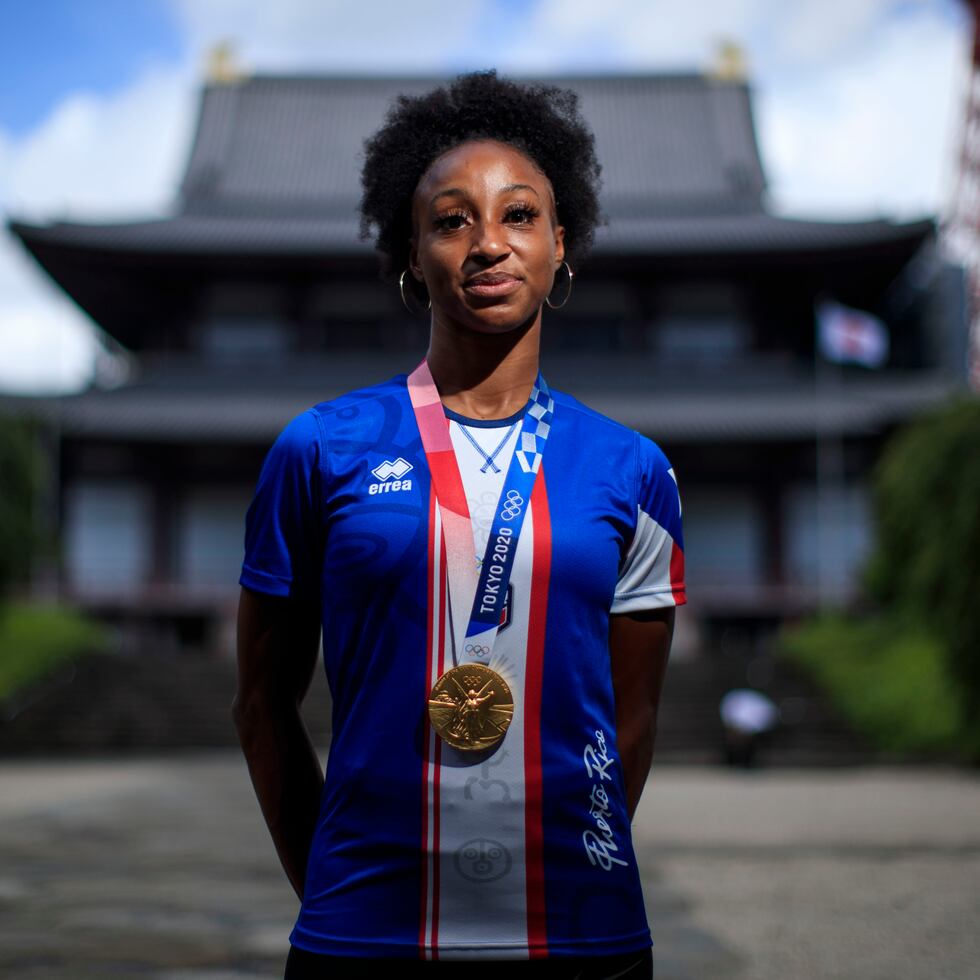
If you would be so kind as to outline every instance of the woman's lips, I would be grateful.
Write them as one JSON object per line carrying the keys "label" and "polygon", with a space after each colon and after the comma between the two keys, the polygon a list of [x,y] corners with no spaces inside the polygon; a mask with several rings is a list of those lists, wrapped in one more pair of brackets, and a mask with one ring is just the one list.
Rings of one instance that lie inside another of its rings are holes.
{"label": "woman's lips", "polygon": [[464,282],[464,288],[468,293],[482,297],[496,297],[508,295],[521,285],[522,280],[516,277],[508,275],[495,274],[491,275],[476,276]]}

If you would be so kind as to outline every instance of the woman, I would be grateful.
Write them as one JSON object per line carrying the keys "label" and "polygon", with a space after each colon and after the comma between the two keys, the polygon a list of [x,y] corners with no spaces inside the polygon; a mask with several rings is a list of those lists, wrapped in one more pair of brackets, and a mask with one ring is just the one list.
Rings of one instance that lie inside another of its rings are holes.
{"label": "woman", "polygon": [[[502,966],[539,977],[650,977],[650,942],[628,826],[647,776],[675,606],[684,601],[679,500],[670,467],[656,445],[546,386],[538,364],[543,305],[562,305],[597,221],[598,164],[573,93],[543,86],[519,86],[488,73],[471,74],[419,98],[400,98],[367,148],[362,215],[409,307],[431,311],[430,345],[414,372],[314,407],[286,426],[267,458],[248,517],[239,624],[239,685],[234,714],[259,801],[286,872],[302,902],[287,966],[287,978],[374,976],[382,959],[392,975],[496,975]],[[325,783],[298,710],[315,665],[321,626],[326,670],[333,697],[333,736]]]}

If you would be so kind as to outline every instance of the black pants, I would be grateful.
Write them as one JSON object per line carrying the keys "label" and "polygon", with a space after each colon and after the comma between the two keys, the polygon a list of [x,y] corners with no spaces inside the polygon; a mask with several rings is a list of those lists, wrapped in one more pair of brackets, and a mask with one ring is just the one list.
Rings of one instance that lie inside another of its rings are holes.
{"label": "black pants", "polygon": [[648,949],[634,953],[595,957],[554,958],[537,960],[507,961],[430,961],[399,959],[348,958],[319,955],[291,946],[283,980],[377,980],[389,977],[398,980],[510,980],[653,980],[652,951]]}

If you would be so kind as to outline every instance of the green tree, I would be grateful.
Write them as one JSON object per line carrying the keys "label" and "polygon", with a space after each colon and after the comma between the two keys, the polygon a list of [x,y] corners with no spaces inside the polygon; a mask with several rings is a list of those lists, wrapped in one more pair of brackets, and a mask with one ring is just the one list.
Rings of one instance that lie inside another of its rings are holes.
{"label": "green tree", "polygon": [[34,516],[34,500],[40,484],[40,475],[33,427],[30,422],[0,416],[0,597],[6,596],[13,584],[25,581],[29,573],[32,553],[39,544]]}
{"label": "green tree", "polygon": [[963,399],[930,414],[895,435],[886,448],[875,474],[876,548],[868,567],[866,581],[870,594],[897,620],[915,624],[938,639],[947,658],[949,671],[961,701],[968,745],[976,758],[980,758],[980,399]]}

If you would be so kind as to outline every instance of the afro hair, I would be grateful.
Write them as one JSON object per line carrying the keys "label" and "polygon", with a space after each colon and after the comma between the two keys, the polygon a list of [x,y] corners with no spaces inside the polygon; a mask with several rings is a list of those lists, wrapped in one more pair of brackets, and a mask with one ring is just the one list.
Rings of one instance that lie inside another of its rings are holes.
{"label": "afro hair", "polygon": [[417,97],[399,96],[387,114],[383,127],[365,143],[366,156],[362,172],[361,237],[374,237],[376,249],[382,254],[383,274],[395,278],[407,265],[412,233],[412,199],[418,183],[434,160],[444,152],[471,139],[492,139],[514,146],[532,160],[550,180],[554,193],[559,224],[565,228],[564,240],[567,260],[576,270],[589,250],[599,218],[598,196],[600,169],[594,150],[594,137],[579,112],[576,92],[544,84],[520,84],[501,78],[492,70],[460,75],[452,83]]}

